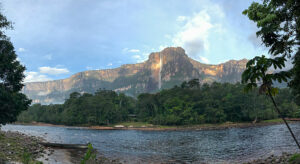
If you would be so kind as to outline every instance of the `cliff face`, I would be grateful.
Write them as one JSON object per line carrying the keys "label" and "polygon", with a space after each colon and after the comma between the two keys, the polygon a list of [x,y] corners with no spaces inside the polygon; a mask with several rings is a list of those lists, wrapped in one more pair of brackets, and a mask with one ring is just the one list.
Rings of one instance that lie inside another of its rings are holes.
{"label": "cliff face", "polygon": [[217,65],[211,65],[203,64],[188,57],[183,49],[179,47],[171,47],[165,49],[160,52],[151,53],[148,60],[142,63],[123,65],[119,68],[102,70],[94,70],[77,73],[66,79],[43,82],[38,82],[26,83],[23,92],[36,103],[48,104],[51,103],[62,103],[66,99],[67,99],[70,93],[75,91],[92,93],[102,88],[123,92],[129,95],[135,96],[144,92],[155,92],[161,89],[170,88],[183,82],[191,79],[198,78],[202,82],[207,82],[209,83],[214,81],[223,82],[229,82],[234,83],[240,81],[241,75],[245,68],[247,61],[246,59],[238,61],[233,60]]}

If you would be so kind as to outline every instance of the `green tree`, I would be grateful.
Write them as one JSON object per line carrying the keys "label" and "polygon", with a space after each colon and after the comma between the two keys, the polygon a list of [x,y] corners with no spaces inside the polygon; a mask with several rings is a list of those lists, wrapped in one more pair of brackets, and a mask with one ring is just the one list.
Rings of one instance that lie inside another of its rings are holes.
{"label": "green tree", "polygon": [[248,91],[256,87],[258,82],[262,82],[262,83],[259,88],[259,92],[262,94],[264,93],[268,95],[271,99],[274,106],[279,115],[286,125],[294,140],[299,148],[300,150],[300,146],[294,134],[281,111],[280,111],[276,102],[275,101],[273,96],[275,96],[278,92],[278,88],[274,88],[272,87],[273,81],[279,81],[279,82],[283,81],[287,82],[287,78],[289,78],[290,77],[289,72],[285,72],[283,71],[278,73],[268,74],[267,71],[271,66],[277,67],[281,68],[284,67],[284,62],[280,61],[285,59],[286,58],[281,58],[269,59],[264,57],[266,56],[258,57],[258,56],[253,59],[248,61],[246,68],[242,75],[242,83],[246,83],[247,84],[244,90]]}
{"label": "green tree", "polygon": [[193,79],[189,81],[188,84],[190,88],[194,88],[199,89],[200,88],[200,84],[199,79]]}
{"label": "green tree", "polygon": [[[265,46],[270,48],[269,51],[270,54],[276,57],[287,59],[288,58],[292,59],[293,66],[291,70],[288,70],[292,73],[291,80],[289,85],[292,89],[298,104],[300,104],[300,9],[300,4],[299,0],[263,0],[262,3],[253,2],[249,8],[242,13],[247,15],[250,20],[254,21],[259,29],[256,34],[260,37],[262,41]],[[282,62],[284,67],[284,60],[279,61]]]}
{"label": "green tree", "polygon": [[16,60],[17,56],[14,50],[13,44],[11,42],[4,32],[5,29],[11,29],[12,27],[11,22],[8,21],[5,16],[0,13],[0,125],[16,121],[18,114],[28,108],[31,102],[23,93],[19,93],[23,86],[22,82],[25,76],[24,75],[25,67],[21,65],[19,61]]}
{"label": "green tree", "polygon": [[[264,56],[260,57],[256,57],[247,63],[247,67],[242,77],[242,81],[247,84],[246,90],[250,89],[257,86],[257,82],[261,81],[263,83],[260,87],[260,93],[266,92],[271,99],[280,117],[282,118],[299,148],[300,150],[300,146],[298,142],[280,110],[279,109],[273,97],[276,93],[277,89],[272,87],[273,81],[277,81],[280,83],[283,81],[287,82],[289,78],[291,81],[288,85],[293,89],[296,99],[300,100],[300,26],[300,4],[299,0],[263,0],[262,3],[253,2],[249,8],[242,13],[247,15],[250,20],[254,21],[259,29],[256,34],[260,37],[264,45],[269,48],[269,54],[276,58],[272,59],[268,59]],[[268,69],[272,67],[281,69],[285,67],[285,63],[288,57],[293,60],[293,68],[289,71],[282,71],[279,73],[267,73]]]}
{"label": "green tree", "polygon": [[[99,90],[94,94],[82,93],[84,94],[75,93],[71,94],[64,104],[46,105],[34,104],[28,110],[21,113],[18,117],[18,121],[23,122],[43,122],[56,124],[79,125],[103,125],[112,124],[125,121],[143,121],[155,124],[164,125],[186,125],[206,123],[221,123],[226,121],[235,122],[240,122],[258,120],[256,121],[278,118],[277,114],[273,112],[271,102],[266,100],[266,95],[257,95],[258,88],[246,94],[243,92],[244,84],[215,83],[211,84],[204,84],[198,88],[191,88],[187,85],[185,88],[177,87],[166,89],[154,94],[145,93],[140,95],[137,100],[124,94],[106,90]],[[279,89],[278,95],[275,97],[279,107],[282,111],[283,115],[289,117],[300,117],[300,111],[299,106],[295,104],[289,88]],[[128,117],[129,114],[136,116],[136,118]]]}

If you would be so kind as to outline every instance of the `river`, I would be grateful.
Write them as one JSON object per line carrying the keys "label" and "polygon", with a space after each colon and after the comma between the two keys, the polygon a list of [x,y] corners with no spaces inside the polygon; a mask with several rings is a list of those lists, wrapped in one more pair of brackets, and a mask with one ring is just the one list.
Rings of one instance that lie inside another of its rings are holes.
{"label": "river", "polygon": [[[257,158],[268,156],[272,154],[279,155],[283,152],[295,152],[297,148],[284,124],[266,126],[242,128],[232,128],[220,130],[207,130],[167,131],[150,131],[128,130],[91,130],[83,128],[42,126],[8,125],[3,126],[1,130],[8,131],[16,131],[30,135],[44,137],[48,142],[69,143],[86,143],[91,142],[101,155],[110,158],[114,158],[132,163],[161,162],[198,163],[204,161],[210,163],[226,163],[246,161]],[[300,139],[300,123],[294,123],[290,125],[295,132],[296,136]]]}

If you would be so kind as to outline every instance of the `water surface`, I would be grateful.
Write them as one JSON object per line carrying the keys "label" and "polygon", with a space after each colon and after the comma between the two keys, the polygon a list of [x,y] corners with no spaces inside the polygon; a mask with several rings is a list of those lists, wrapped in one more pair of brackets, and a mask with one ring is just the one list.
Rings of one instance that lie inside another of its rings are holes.
{"label": "water surface", "polygon": [[[265,157],[271,154],[279,155],[283,152],[295,152],[297,148],[292,139],[286,127],[283,125],[275,125],[258,127],[242,128],[234,128],[219,130],[203,130],[199,131],[195,130],[179,131],[148,131],[126,130],[92,130],[81,128],[58,127],[42,126],[7,125],[2,127],[2,130],[18,131],[30,135],[44,137],[48,142],[69,143],[86,143],[91,142],[96,149],[103,155],[109,158],[117,158],[123,161],[138,163],[143,162],[170,162],[197,163],[201,162],[216,163],[248,161],[254,158]],[[295,132],[296,136],[300,139],[300,123],[295,123],[290,125]]]}

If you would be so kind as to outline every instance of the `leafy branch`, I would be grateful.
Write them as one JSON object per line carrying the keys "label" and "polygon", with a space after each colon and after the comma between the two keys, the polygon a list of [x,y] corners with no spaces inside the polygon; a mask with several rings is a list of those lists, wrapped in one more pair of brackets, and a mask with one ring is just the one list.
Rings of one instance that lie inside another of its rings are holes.
{"label": "leafy branch", "polygon": [[271,99],[274,106],[277,112],[286,125],[288,129],[299,149],[300,149],[300,146],[292,130],[284,117],[280,111],[274,99],[274,97],[278,92],[278,88],[274,88],[272,85],[273,81],[277,81],[281,82],[283,81],[287,82],[287,81],[291,76],[292,75],[288,72],[282,72],[271,74],[273,73],[267,73],[268,69],[272,67],[272,66],[276,69],[277,67],[281,69],[284,68],[286,59],[282,57],[277,57],[273,59],[267,58],[263,55],[261,57],[257,56],[248,62],[246,66],[246,70],[243,72],[242,77],[242,83],[246,84],[245,90],[246,92],[252,89],[257,87],[257,82],[262,82],[262,85],[259,86],[259,93],[268,95]]}

